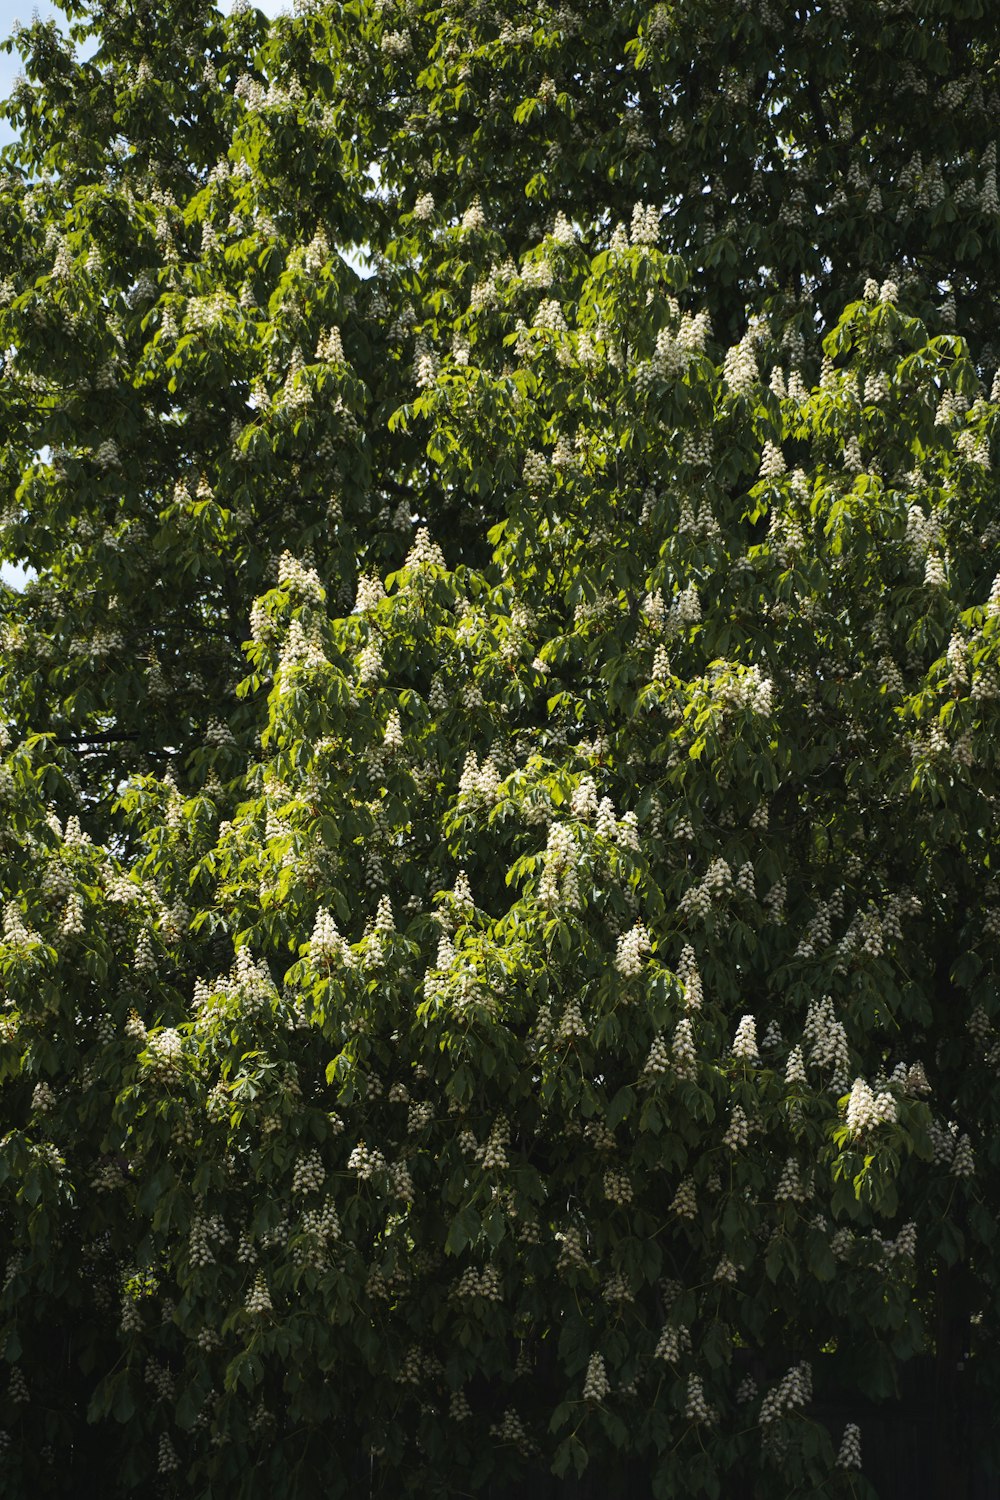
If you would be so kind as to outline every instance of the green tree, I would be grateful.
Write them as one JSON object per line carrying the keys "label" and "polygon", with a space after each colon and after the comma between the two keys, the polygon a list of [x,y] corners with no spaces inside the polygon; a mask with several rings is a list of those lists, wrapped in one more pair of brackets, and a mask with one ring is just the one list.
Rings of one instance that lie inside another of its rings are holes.
{"label": "green tree", "polygon": [[[20,131],[1,191],[4,553],[29,562],[34,581],[5,597],[0,1202],[6,1480],[13,1496],[150,1485],[187,1495],[506,1492],[530,1475],[636,1472],[641,1493],[868,1495],[850,1422],[899,1392],[900,1371],[935,1360],[946,1444],[988,1443],[973,1415],[997,1393],[998,892],[995,882],[998,658],[995,319],[995,29],[959,3],[919,17],[871,5],[526,9],[522,16],[411,4],[314,5],[276,21],[189,4],[68,9],[87,61],[41,21],[17,36],[28,74],[7,106]],[[938,1492],[963,1492],[955,1453]]]}

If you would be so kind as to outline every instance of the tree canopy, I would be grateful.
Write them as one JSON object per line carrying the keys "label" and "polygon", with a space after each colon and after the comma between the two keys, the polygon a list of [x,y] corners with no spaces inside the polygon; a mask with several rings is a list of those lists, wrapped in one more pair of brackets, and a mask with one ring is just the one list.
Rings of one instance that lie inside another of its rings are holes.
{"label": "tree canopy", "polygon": [[996,120],[1000,32],[979,3],[692,4],[488,7],[459,0],[306,4],[273,22],[249,8],[71,0],[69,39],[42,20],[15,35],[26,73],[5,107],[18,132],[0,181],[1,552],[32,575],[0,598],[2,723],[0,1297],[2,1471],[12,1496],[162,1488],[166,1495],[512,1494],[535,1475],[638,1474],[636,1494],[871,1496],[863,1417],[929,1365],[941,1411],[938,1493],[963,1493],[962,1444],[986,1454],[1000,1374],[997,817],[1000,669]]}

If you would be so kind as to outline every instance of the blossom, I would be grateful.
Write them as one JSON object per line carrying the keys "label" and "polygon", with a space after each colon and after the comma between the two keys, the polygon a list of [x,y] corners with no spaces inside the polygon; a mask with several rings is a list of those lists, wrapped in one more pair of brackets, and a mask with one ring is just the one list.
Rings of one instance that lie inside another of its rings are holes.
{"label": "blossom", "polygon": [[247,1312],[253,1315],[259,1315],[270,1313],[273,1309],[270,1295],[263,1272],[258,1272],[245,1304]]}
{"label": "blossom", "polygon": [[779,448],[768,439],[763,446],[760,470],[760,479],[765,480],[776,479],[786,472],[786,466],[783,456]]}
{"label": "blossom", "polygon": [[756,1022],[753,1015],[747,1014],[742,1016],[738,1026],[733,1046],[733,1052],[734,1056],[752,1061],[757,1058],[759,1052],[756,1033]]}
{"label": "blossom", "polygon": [[604,1360],[600,1354],[596,1353],[590,1356],[583,1389],[583,1399],[601,1402],[610,1392],[610,1383],[607,1376]]}
{"label": "blossom", "polygon": [[731,1112],[730,1121],[723,1138],[723,1144],[735,1152],[747,1145],[749,1138],[749,1125],[744,1109],[739,1105],[735,1105]]}
{"label": "blossom", "polygon": [[689,1376],[685,1404],[685,1415],[688,1420],[709,1423],[716,1419],[716,1414],[714,1410],[708,1403],[705,1397],[702,1380],[699,1376],[693,1374]]}
{"label": "blossom", "polygon": [[618,938],[615,967],[624,977],[635,977],[641,974],[651,949],[649,936],[644,926],[640,921],[636,921],[635,926]]}
{"label": "blossom", "polygon": [[860,1428],[856,1423],[848,1423],[845,1428],[836,1459],[837,1467],[848,1469],[861,1469],[861,1461]]}
{"label": "blossom", "polygon": [[848,1132],[858,1134],[882,1124],[894,1122],[897,1116],[896,1101],[886,1089],[875,1093],[863,1078],[857,1077],[854,1082],[847,1104],[846,1121]]}

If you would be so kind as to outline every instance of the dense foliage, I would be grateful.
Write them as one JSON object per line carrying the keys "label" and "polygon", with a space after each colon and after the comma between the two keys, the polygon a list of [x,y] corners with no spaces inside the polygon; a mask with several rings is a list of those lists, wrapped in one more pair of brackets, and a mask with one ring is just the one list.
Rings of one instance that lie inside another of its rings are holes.
{"label": "dense foliage", "polygon": [[2,553],[30,565],[32,583],[2,599],[0,1210],[3,1493],[161,1492],[196,1496],[509,1493],[526,1475],[641,1472],[653,1496],[868,1495],[855,1423],[921,1361],[935,1367],[943,1446],[990,1441],[974,1417],[1000,1394],[996,1205],[1000,1200],[1000,894],[995,871],[1000,685],[997,322],[997,31],[973,5],[622,5],[316,4],[276,21],[193,3],[83,5],[67,6],[85,61],[43,21],[17,34],[27,73],[6,107],[19,130],[0,189]]}

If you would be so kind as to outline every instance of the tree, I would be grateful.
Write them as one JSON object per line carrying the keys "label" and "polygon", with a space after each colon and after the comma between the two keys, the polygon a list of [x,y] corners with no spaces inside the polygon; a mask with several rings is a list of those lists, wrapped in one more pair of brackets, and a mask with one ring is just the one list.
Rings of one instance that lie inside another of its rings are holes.
{"label": "tree", "polygon": [[[477,10],[322,5],[279,20],[177,5],[68,12],[98,49],[82,62],[41,22],[17,38],[30,74],[8,107],[22,131],[4,185],[5,547],[37,576],[4,602],[6,747],[0,1223],[8,1251],[2,1323],[11,1493],[79,1491],[110,1451],[121,1491],[153,1481],[179,1493],[506,1492],[527,1475],[637,1472],[652,1494],[865,1494],[853,1424],[920,1362],[935,1362],[944,1439],[988,1441],[974,1414],[995,1393],[997,899],[991,829],[997,789],[998,511],[993,473],[995,166],[982,121],[995,96],[995,36],[969,6],[918,19],[869,10],[660,6],[494,19]],[[926,87],[966,107],[908,126],[906,96]]]}

